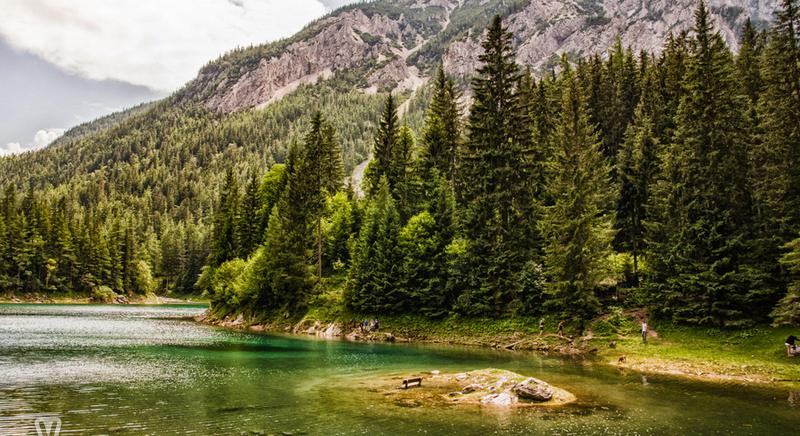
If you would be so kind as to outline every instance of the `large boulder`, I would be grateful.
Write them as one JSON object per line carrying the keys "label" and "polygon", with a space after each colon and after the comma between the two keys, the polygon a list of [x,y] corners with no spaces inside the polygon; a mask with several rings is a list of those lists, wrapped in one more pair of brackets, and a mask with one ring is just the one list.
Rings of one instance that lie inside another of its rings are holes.
{"label": "large boulder", "polygon": [[529,378],[513,386],[513,391],[519,398],[532,401],[541,402],[549,401],[553,396],[553,390],[549,384],[535,378]]}

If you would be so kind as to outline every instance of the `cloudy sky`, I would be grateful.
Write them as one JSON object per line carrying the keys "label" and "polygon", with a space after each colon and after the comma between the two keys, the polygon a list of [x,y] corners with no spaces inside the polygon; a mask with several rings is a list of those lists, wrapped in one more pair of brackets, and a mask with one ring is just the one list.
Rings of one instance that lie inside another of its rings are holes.
{"label": "cloudy sky", "polygon": [[5,0],[0,0],[3,9],[0,15],[0,155],[44,147],[69,127],[130,106],[167,95],[192,78],[202,65],[232,48],[262,43],[289,36],[299,30],[310,21],[351,0]]}

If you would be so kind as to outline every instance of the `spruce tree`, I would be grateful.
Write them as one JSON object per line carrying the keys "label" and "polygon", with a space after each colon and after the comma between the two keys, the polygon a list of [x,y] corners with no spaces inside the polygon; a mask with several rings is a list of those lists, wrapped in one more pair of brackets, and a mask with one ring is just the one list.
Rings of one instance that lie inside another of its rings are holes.
{"label": "spruce tree", "polygon": [[277,205],[273,208],[264,242],[264,247],[257,252],[248,266],[243,279],[245,283],[243,293],[253,296],[260,306],[269,310],[281,308],[296,310],[304,304],[312,283],[309,260],[314,235],[313,228],[316,218],[312,213],[320,195],[317,175],[314,171],[315,165],[310,159],[307,144],[293,145],[290,151],[286,166],[287,179],[285,189]]}
{"label": "spruce tree", "polygon": [[618,190],[616,216],[616,246],[632,254],[633,260],[633,285],[638,285],[639,259],[644,246],[645,223],[647,219],[646,210],[652,186],[659,169],[659,144],[648,109],[647,95],[651,90],[643,90],[643,98],[637,107],[633,122],[627,129],[625,139],[619,151],[617,159],[617,182]]}
{"label": "spruce tree", "polygon": [[259,195],[261,202],[259,212],[260,234],[260,240],[263,236],[266,231],[273,208],[276,206],[285,188],[286,182],[286,164],[274,164],[269,170],[262,180],[259,190]]}
{"label": "spruce tree", "polygon": [[479,68],[477,77],[472,82],[473,102],[468,121],[468,138],[460,153],[458,173],[460,178],[458,197],[461,204],[461,227],[468,242],[471,271],[470,287],[459,298],[459,310],[466,313],[498,314],[506,311],[518,286],[518,279],[522,266],[536,249],[534,204],[531,168],[534,164],[532,156],[531,123],[519,88],[522,75],[515,61],[511,42],[512,36],[503,25],[500,16],[495,16],[483,44],[484,52],[479,58],[483,65]]}
{"label": "spruce tree", "polygon": [[457,151],[461,142],[461,115],[459,105],[460,92],[452,80],[445,74],[443,66],[439,65],[435,79],[433,93],[426,117],[422,135],[422,143],[424,147],[421,153],[421,163],[427,175],[434,168],[452,182],[455,178],[455,167]]}
{"label": "spruce tree", "polygon": [[398,247],[398,241],[400,229],[400,219],[385,176],[378,184],[378,190],[370,201],[355,249],[353,260],[349,275],[348,286],[345,297],[347,306],[353,310],[363,313],[394,313],[402,311],[407,301],[402,289],[398,284],[402,260]]}
{"label": "spruce tree", "polygon": [[405,124],[399,132],[397,141],[395,147],[395,153],[392,165],[395,183],[392,191],[401,220],[403,222],[407,221],[409,217],[416,212],[419,201],[418,195],[419,185],[414,169],[414,164],[412,154],[415,147],[415,141],[413,131]]}
{"label": "spruce tree", "polygon": [[607,276],[607,264],[614,232],[612,226],[614,212],[608,212],[613,200],[613,193],[609,177],[610,169],[602,153],[599,138],[588,118],[586,100],[576,79],[570,71],[563,71],[566,79],[560,120],[553,135],[553,158],[549,172],[549,182],[547,188],[555,203],[546,207],[540,224],[545,244],[545,267],[550,280],[548,287],[549,304],[558,308],[565,314],[580,320],[587,320],[598,312],[600,305],[596,294],[599,282]]}
{"label": "spruce tree", "polygon": [[786,243],[795,237],[800,226],[800,47],[798,32],[800,28],[800,4],[795,0],[783,0],[776,16],[776,23],[769,33],[761,73],[763,80],[763,92],[759,100],[759,114],[762,121],[760,143],[753,153],[753,159],[756,163],[755,176],[755,192],[759,221],[759,231],[768,242],[765,251],[775,253]]}
{"label": "spruce tree", "polygon": [[229,168],[226,173],[224,184],[221,188],[213,219],[214,226],[212,240],[212,260],[214,265],[217,266],[228,260],[235,258],[239,253],[237,242],[236,226],[238,222],[237,216],[239,211],[239,191],[238,182],[232,168]]}
{"label": "spruce tree", "polygon": [[758,101],[763,87],[763,81],[761,75],[761,61],[763,50],[763,42],[760,34],[753,26],[749,17],[745,23],[739,43],[739,50],[736,60],[736,65],[737,73],[741,88],[741,92],[747,97],[748,105],[748,128],[753,128],[759,124],[757,114]]}
{"label": "spruce tree", "polygon": [[786,296],[778,302],[771,315],[775,325],[800,325],[800,238],[796,238],[785,246],[787,253],[780,259],[780,263],[784,266],[791,276],[791,281],[788,288]]}
{"label": "spruce tree", "polygon": [[0,213],[0,289],[12,289],[12,280],[9,268],[11,264],[7,254],[10,252],[10,243],[9,241],[7,227],[5,223],[6,219],[1,210]]}
{"label": "spruce tree", "polygon": [[258,220],[258,215],[261,204],[259,185],[258,178],[253,174],[245,188],[244,193],[239,208],[237,227],[238,249],[238,257],[246,260],[249,256],[261,242],[260,224]]}
{"label": "spruce tree", "polygon": [[312,118],[311,128],[305,138],[304,159],[305,164],[303,170],[310,172],[305,177],[309,177],[312,184],[310,188],[312,192],[309,201],[307,213],[316,220],[316,231],[317,278],[322,279],[322,260],[323,250],[322,217],[325,205],[325,200],[328,195],[333,195],[341,189],[343,178],[343,172],[340,148],[336,139],[335,130],[324,118],[320,112],[316,112]]}
{"label": "spruce tree", "polygon": [[389,184],[390,189],[394,189],[396,172],[394,165],[394,160],[396,156],[396,145],[399,133],[399,125],[396,102],[393,95],[389,94],[386,99],[379,126],[374,138],[373,153],[373,159],[370,163],[366,171],[365,178],[367,192],[373,193],[377,191],[381,178],[386,177]]}
{"label": "spruce tree", "polygon": [[750,317],[763,316],[765,301],[762,288],[749,256],[752,239],[750,216],[750,200],[747,173],[747,135],[740,127],[745,123],[745,104],[738,91],[732,56],[719,34],[713,31],[705,4],[701,2],[695,14],[695,28],[690,44],[684,95],[678,110],[674,142],[669,149],[662,183],[655,204],[659,205],[653,219],[661,222],[653,230],[650,254],[653,277],[648,286],[654,307],[677,321],[704,324],[738,324]]}

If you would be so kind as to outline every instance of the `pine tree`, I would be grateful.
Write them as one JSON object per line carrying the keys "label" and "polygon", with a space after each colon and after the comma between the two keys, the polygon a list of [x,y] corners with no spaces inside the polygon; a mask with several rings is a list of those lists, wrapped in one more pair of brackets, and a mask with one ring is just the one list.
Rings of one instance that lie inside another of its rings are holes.
{"label": "pine tree", "polygon": [[736,60],[737,73],[741,88],[741,92],[747,97],[748,103],[748,127],[753,128],[759,124],[757,113],[758,102],[763,86],[763,81],[761,75],[761,59],[763,52],[763,42],[761,36],[755,29],[752,24],[750,19],[748,18],[745,23],[739,45],[739,51]]}
{"label": "pine tree", "polygon": [[585,320],[596,314],[600,307],[596,292],[600,281],[607,276],[607,260],[611,250],[613,214],[607,211],[612,203],[613,194],[609,177],[610,169],[602,153],[598,136],[589,122],[586,100],[578,83],[570,71],[564,71],[566,80],[560,121],[554,133],[552,146],[554,154],[549,173],[548,190],[555,203],[546,207],[540,224],[545,243],[545,267],[550,280],[548,287],[550,304],[560,309],[566,314],[581,320]]}
{"label": "pine tree", "polygon": [[309,254],[313,241],[313,227],[316,217],[313,213],[320,194],[317,175],[314,171],[315,163],[311,161],[306,144],[292,146],[286,165],[286,187],[277,205],[273,208],[264,242],[264,247],[258,250],[244,272],[243,287],[242,294],[252,295],[261,307],[271,310],[281,308],[296,310],[304,305],[312,283],[309,265]]}
{"label": "pine tree", "polygon": [[325,200],[328,195],[333,195],[341,189],[343,178],[343,172],[340,148],[336,139],[333,127],[325,120],[320,112],[316,112],[312,118],[311,128],[305,139],[304,158],[305,165],[302,170],[309,171],[309,175],[300,175],[311,178],[313,194],[310,200],[308,213],[315,218],[316,226],[317,278],[322,279],[323,249],[322,220],[325,204]]}
{"label": "pine tree", "polygon": [[399,132],[397,141],[395,147],[395,154],[392,165],[394,174],[395,183],[392,191],[401,220],[401,222],[405,222],[416,212],[419,201],[418,188],[420,184],[417,182],[412,155],[415,144],[413,131],[405,124]]}
{"label": "pine tree", "polygon": [[460,181],[458,196],[461,206],[461,226],[467,239],[472,266],[471,286],[459,298],[459,310],[468,313],[498,314],[506,311],[518,286],[517,279],[522,266],[535,250],[534,204],[531,168],[533,166],[531,124],[523,99],[519,91],[522,75],[515,61],[511,43],[512,36],[503,25],[500,17],[496,16],[489,28],[479,60],[483,63],[472,83],[473,102],[468,121],[468,138],[460,153],[458,173]]}
{"label": "pine tree", "polygon": [[614,165],[617,157],[619,147],[623,140],[627,127],[632,120],[638,100],[638,94],[637,65],[629,48],[626,52],[622,46],[621,41],[618,37],[606,62],[603,86],[609,94],[604,104],[604,110],[602,114],[602,123],[600,123],[603,143],[603,152],[607,159]]}
{"label": "pine tree", "polygon": [[398,241],[400,229],[400,219],[385,176],[378,185],[378,190],[370,201],[355,249],[353,261],[350,271],[347,291],[345,297],[348,307],[360,313],[394,313],[402,311],[406,302],[406,296],[398,285],[402,260],[398,247]]}
{"label": "pine tree", "polygon": [[695,14],[694,34],[691,40],[685,84],[686,93],[679,105],[674,142],[669,149],[663,178],[670,181],[662,184],[655,202],[660,206],[653,219],[661,222],[653,230],[650,258],[654,275],[649,287],[655,308],[677,321],[705,324],[737,324],[749,317],[763,315],[765,299],[749,256],[751,241],[750,202],[747,174],[747,136],[739,127],[745,123],[745,104],[738,91],[732,57],[719,34],[713,32],[705,4],[701,2]]}
{"label": "pine tree", "polygon": [[5,289],[7,290],[12,288],[12,279],[9,267],[11,264],[8,258],[8,254],[10,251],[10,243],[8,235],[8,230],[6,224],[6,218],[0,209],[0,289]]}
{"label": "pine tree", "polygon": [[373,153],[374,158],[367,168],[365,176],[365,181],[367,185],[367,191],[371,193],[376,192],[381,178],[386,177],[389,184],[390,189],[394,190],[396,173],[394,165],[394,160],[396,156],[396,145],[399,133],[399,124],[396,104],[393,95],[389,94],[386,99],[379,126],[374,138]]}
{"label": "pine tree", "polygon": [[461,142],[461,112],[459,106],[460,92],[451,78],[447,77],[444,71],[443,65],[439,65],[435,79],[433,95],[428,110],[422,135],[422,143],[424,147],[421,153],[421,162],[426,175],[434,168],[452,182],[455,178],[455,167],[457,151]]}
{"label": "pine tree", "polygon": [[617,159],[617,176],[619,191],[616,211],[616,246],[632,254],[633,260],[633,285],[638,285],[639,260],[644,244],[646,210],[652,185],[659,170],[659,146],[657,136],[654,131],[646,95],[652,91],[644,89],[642,99],[637,107],[633,122],[628,128]]}
{"label": "pine tree", "polygon": [[237,236],[238,258],[247,259],[260,243],[263,236],[258,214],[261,207],[260,189],[258,178],[253,174],[245,189],[239,209],[237,227]]}
{"label": "pine tree", "polygon": [[262,180],[259,190],[259,196],[261,201],[261,205],[259,210],[260,236],[259,240],[263,240],[263,236],[267,229],[270,217],[273,209],[277,204],[285,188],[286,182],[286,164],[274,164],[269,170]]}
{"label": "pine tree", "polygon": [[659,94],[658,99],[662,103],[658,109],[662,115],[663,126],[653,118],[656,131],[660,135],[658,139],[661,144],[671,144],[675,129],[675,123],[678,107],[686,92],[684,81],[686,75],[688,52],[687,41],[688,37],[684,32],[676,37],[671,33],[661,57],[658,62],[658,86]]}
{"label": "pine tree", "polygon": [[781,300],[777,304],[771,315],[775,325],[800,325],[800,238],[797,238],[786,245],[787,253],[780,259],[780,263],[787,269],[792,276],[792,280],[788,288],[786,296]]}
{"label": "pine tree", "polygon": [[237,180],[232,168],[229,168],[226,173],[225,179],[214,214],[214,226],[212,240],[212,256],[213,264],[217,266],[237,256],[238,252],[236,232],[237,217],[239,209],[239,189]]}
{"label": "pine tree", "polygon": [[[58,268],[54,271],[57,276],[56,282],[59,284],[60,290],[65,291],[73,290],[77,282],[75,276],[78,260],[76,256],[72,233],[69,226],[66,199],[62,197],[58,202],[51,221],[50,241],[49,243],[52,257],[56,262]],[[45,283],[47,289],[49,283]]]}
{"label": "pine tree", "polygon": [[763,132],[760,143],[753,153],[753,159],[756,163],[755,176],[755,192],[759,221],[759,231],[764,239],[772,239],[764,251],[775,253],[786,243],[795,237],[800,224],[800,47],[798,31],[800,27],[800,6],[796,0],[783,0],[776,16],[776,23],[769,33],[761,72],[764,87],[759,102],[759,111]]}

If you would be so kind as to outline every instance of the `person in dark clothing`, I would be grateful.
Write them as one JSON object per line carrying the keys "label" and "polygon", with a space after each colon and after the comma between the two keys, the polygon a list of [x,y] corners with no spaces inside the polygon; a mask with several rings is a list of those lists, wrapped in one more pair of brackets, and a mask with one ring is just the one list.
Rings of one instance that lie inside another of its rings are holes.
{"label": "person in dark clothing", "polygon": [[794,357],[795,355],[800,354],[800,350],[798,350],[796,343],[798,338],[794,335],[790,335],[786,340],[785,344],[787,348],[787,353],[790,357]]}

